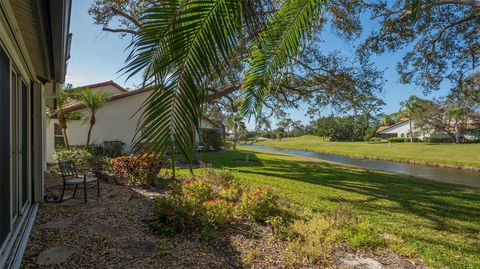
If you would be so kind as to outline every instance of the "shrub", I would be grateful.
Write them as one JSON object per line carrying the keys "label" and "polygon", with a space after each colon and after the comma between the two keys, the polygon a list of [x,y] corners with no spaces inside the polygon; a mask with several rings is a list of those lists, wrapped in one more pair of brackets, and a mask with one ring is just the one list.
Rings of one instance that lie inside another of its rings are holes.
{"label": "shrub", "polygon": [[[410,142],[410,138],[408,137],[391,137],[387,139],[389,140],[388,141],[392,143],[393,143]],[[413,142],[420,142],[422,141],[418,138],[413,138]]]}
{"label": "shrub", "polygon": [[311,219],[307,220],[300,219],[293,222],[289,227],[289,231],[290,235],[287,244],[287,249],[285,255],[286,262],[291,265],[304,265],[328,261],[333,251],[338,232],[335,228],[335,222],[333,218],[327,218],[323,215],[319,214],[315,214]]}
{"label": "shrub", "polygon": [[276,215],[280,211],[279,208],[278,197],[273,191],[270,187],[258,187],[244,192],[241,199],[239,206],[239,213],[248,219],[259,222],[263,222],[267,220],[268,217]]}
{"label": "shrub", "polygon": [[308,265],[318,263],[328,263],[337,243],[344,239],[347,234],[357,227],[358,223],[358,219],[352,211],[344,207],[340,207],[336,210],[329,213],[316,213],[312,215],[294,220],[286,229],[288,234],[287,245],[287,249],[285,255],[286,262],[294,267],[298,265]]}
{"label": "shrub", "polygon": [[214,198],[214,193],[212,187],[204,182],[200,180],[192,180],[175,186],[173,192],[172,190],[172,195],[178,197],[187,204],[195,208],[201,207],[203,203],[210,200]]}
{"label": "shrub", "polygon": [[218,150],[222,147],[224,138],[222,132],[216,129],[208,128],[201,128],[200,131],[201,143],[204,147],[204,149],[208,151],[211,150]]}
{"label": "shrub", "polygon": [[163,233],[177,233],[182,232],[190,228],[194,227],[195,223],[195,211],[191,208],[187,206],[178,199],[175,199],[171,197],[161,197],[154,200],[154,216],[152,221],[152,225],[154,229],[158,232]]}
{"label": "shrub", "polygon": [[125,149],[125,143],[121,141],[104,141],[103,146],[104,144],[104,155],[111,158],[115,158],[124,155]]}
{"label": "shrub", "polygon": [[455,141],[451,138],[443,138],[432,137],[428,138],[425,138],[426,142],[431,143],[452,143]]}
{"label": "shrub", "polygon": [[232,202],[236,202],[240,200],[241,196],[241,188],[235,187],[231,187],[233,188],[224,188],[219,190],[218,195],[220,197],[228,201]]}
{"label": "shrub", "polygon": [[391,137],[387,139],[388,141],[392,143],[396,143],[407,142],[407,139],[403,137]]}
{"label": "shrub", "polygon": [[202,169],[198,177],[209,184],[213,187],[217,189],[225,188],[230,187],[237,187],[239,184],[238,180],[235,177],[232,173],[227,170],[221,169],[206,168],[208,169]]}
{"label": "shrub", "polygon": [[203,213],[201,219],[202,223],[207,227],[215,230],[224,225],[230,222],[232,217],[233,207],[231,203],[222,198],[218,198],[208,201],[203,204]]}
{"label": "shrub", "polygon": [[126,144],[121,141],[104,141],[103,144],[93,144],[88,147],[88,150],[94,155],[99,156],[103,156],[111,158],[116,158],[124,155],[124,149],[125,145]]}
{"label": "shrub", "polygon": [[382,139],[379,137],[373,137],[369,139],[369,141],[374,142],[380,142]]}
{"label": "shrub", "polygon": [[226,150],[230,150],[234,148],[233,147],[234,143],[231,141],[225,141],[224,143],[224,147]]}
{"label": "shrub", "polygon": [[186,229],[201,228],[205,238],[210,238],[217,229],[230,221],[233,216],[233,204],[225,199],[216,197],[212,187],[204,181],[198,180],[192,180],[179,183],[173,186],[173,189],[169,196],[156,199],[155,203],[154,214],[152,225],[155,230],[162,233],[176,233],[184,231]]}
{"label": "shrub", "polygon": [[161,167],[161,161],[153,155],[130,155],[116,158],[112,160],[112,172],[117,176],[125,180],[130,184],[137,185],[152,185],[156,183],[157,177]]}
{"label": "shrub", "polygon": [[54,152],[53,158],[58,161],[73,161],[79,170],[84,170],[88,169],[89,165],[89,159],[93,158],[92,157],[92,154],[88,151],[82,148],[72,148],[70,149],[58,148],[55,153]]}
{"label": "shrub", "polygon": [[265,222],[266,222],[271,229],[273,234],[276,235],[280,234],[279,233],[279,232],[285,223],[285,220],[280,216],[271,216],[267,218]]}

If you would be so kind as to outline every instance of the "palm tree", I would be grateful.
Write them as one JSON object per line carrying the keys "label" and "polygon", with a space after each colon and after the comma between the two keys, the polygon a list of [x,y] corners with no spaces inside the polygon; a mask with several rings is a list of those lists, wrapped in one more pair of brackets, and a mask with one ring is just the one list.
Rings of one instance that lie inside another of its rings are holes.
{"label": "palm tree", "polygon": [[413,135],[412,122],[415,111],[416,106],[417,108],[417,103],[419,99],[417,96],[412,95],[406,100],[400,103],[401,109],[400,114],[403,114],[407,116],[409,120],[410,143],[413,143]]}
{"label": "palm tree", "polygon": [[239,131],[243,131],[247,129],[246,128],[245,122],[242,121],[242,118],[238,115],[240,114],[234,114],[229,117],[228,117],[226,121],[226,125],[229,129],[233,131],[233,148],[235,151],[238,140],[239,132]]}
{"label": "palm tree", "polygon": [[68,101],[71,97],[70,94],[67,89],[61,89],[58,96],[56,100],[57,110],[56,108],[56,113],[58,121],[58,124],[62,131],[64,140],[64,144],[66,149],[69,149],[69,142],[67,132],[67,118],[63,110],[63,108]]}
{"label": "palm tree", "polygon": [[[213,76],[221,77],[231,57],[239,49],[240,39],[248,40],[250,54],[246,63],[247,68],[243,85],[243,105],[241,111],[243,115],[251,115],[256,113],[269,93],[277,87],[276,83],[283,73],[285,67],[293,63],[302,46],[308,41],[316,20],[320,18],[326,5],[324,0],[291,0],[273,4],[274,12],[256,12],[261,1],[249,0],[167,0],[157,2],[142,14],[140,34],[134,38],[126,65],[122,70],[129,78],[137,74],[143,74],[144,86],[151,85],[156,88],[141,107],[141,118],[137,128],[134,145],[154,154],[163,154],[166,148],[174,144],[191,165],[194,149],[194,140],[199,130],[203,100],[206,90],[203,86],[206,79]],[[260,13],[269,15],[259,19]]]}
{"label": "palm tree", "polygon": [[91,138],[91,134],[93,127],[96,123],[96,119],[95,116],[97,111],[107,103],[110,99],[110,95],[104,91],[93,91],[88,88],[84,88],[86,89],[79,90],[74,98],[77,100],[83,105],[90,110],[90,124],[87,136],[86,145],[88,147],[90,143]]}

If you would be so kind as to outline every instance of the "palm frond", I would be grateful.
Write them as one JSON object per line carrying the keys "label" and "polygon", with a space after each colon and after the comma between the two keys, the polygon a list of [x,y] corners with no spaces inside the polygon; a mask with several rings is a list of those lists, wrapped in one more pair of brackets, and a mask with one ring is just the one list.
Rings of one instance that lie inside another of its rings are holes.
{"label": "palm frond", "polygon": [[410,2],[411,8],[411,13],[412,23],[414,23],[422,16],[425,11],[430,11],[434,4],[434,1],[430,0],[411,0],[411,4]]}
{"label": "palm frond", "polygon": [[142,106],[143,110],[136,134],[134,145],[154,154],[162,154],[168,146],[174,145],[178,148],[187,161],[191,163],[193,154],[195,137],[199,129],[203,99],[203,90],[198,87],[205,76],[213,72],[221,72],[220,68],[222,62],[226,61],[235,46],[237,34],[240,28],[240,16],[241,12],[239,0],[210,0],[174,1],[163,1],[156,7],[147,10],[143,18],[144,27],[141,34],[133,43],[132,52],[127,60],[127,66],[122,70],[131,76],[146,69],[144,80],[155,85],[155,90],[146,100]]}
{"label": "palm frond", "polygon": [[322,12],[325,6],[323,0],[292,0],[285,3],[273,17],[271,23],[259,37],[253,49],[249,65],[243,85],[244,98],[244,102],[241,110],[244,115],[249,114],[253,114],[259,110],[261,105],[272,89],[275,89],[275,78],[281,75],[282,70],[291,64],[299,52],[302,44],[307,41],[311,32],[314,23]]}

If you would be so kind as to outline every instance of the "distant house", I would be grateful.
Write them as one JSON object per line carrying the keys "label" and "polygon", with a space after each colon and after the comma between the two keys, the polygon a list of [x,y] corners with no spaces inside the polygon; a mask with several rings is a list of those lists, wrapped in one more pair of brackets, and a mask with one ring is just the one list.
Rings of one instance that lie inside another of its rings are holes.
{"label": "distant house", "polygon": [[23,254],[34,222],[39,203],[43,201],[43,183],[46,164],[44,156],[45,122],[45,107],[52,107],[58,90],[65,79],[67,61],[70,56],[71,35],[69,31],[71,0],[62,1],[46,0],[39,1],[1,0],[0,5],[0,198],[0,268],[20,268]]}
{"label": "distant house", "polygon": [[[392,137],[410,137],[410,124],[408,118],[403,118],[399,120],[399,121],[392,125],[386,126],[380,126],[377,130],[377,136],[386,139]],[[416,128],[415,124],[415,120],[412,120],[413,137],[418,138],[422,140],[426,138],[451,139],[451,138],[447,133],[443,132],[436,132],[432,130],[426,132],[422,132],[419,128]],[[461,140],[465,139],[470,140],[476,140],[480,138],[470,133],[466,133],[461,135]]]}
{"label": "distant house", "polygon": [[[105,82],[84,86],[80,88],[88,87],[93,91],[106,91],[112,94],[109,102],[96,113],[96,124],[92,133],[92,143],[102,143],[106,141],[120,141],[126,144],[126,150],[131,150],[134,136],[141,113],[136,113],[146,99],[151,93],[154,88],[151,87],[128,91],[112,81]],[[63,134],[59,128],[57,119],[51,119],[47,127],[47,139],[46,143],[47,151],[47,160],[50,164],[54,162],[53,155],[57,146],[63,146]],[[89,124],[83,120],[69,120],[67,123],[67,133],[70,145],[85,145]],[[86,116],[89,116],[89,110],[77,102],[69,102],[64,108],[64,113],[78,112]],[[206,117],[202,117],[201,128],[210,128],[222,130],[222,126],[216,124]]]}

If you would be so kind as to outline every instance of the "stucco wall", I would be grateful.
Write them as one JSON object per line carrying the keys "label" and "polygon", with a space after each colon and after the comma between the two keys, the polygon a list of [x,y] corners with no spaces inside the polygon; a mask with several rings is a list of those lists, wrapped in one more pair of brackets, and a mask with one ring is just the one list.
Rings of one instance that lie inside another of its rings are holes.
{"label": "stucco wall", "polygon": [[[109,102],[96,113],[96,124],[93,128],[91,142],[96,143],[101,143],[105,141],[119,140],[126,144],[126,149],[130,150],[139,118],[141,113],[136,113],[143,102],[151,92],[141,93],[118,99]],[[76,120],[67,122],[67,132],[70,145],[81,145],[85,144],[89,126],[88,120]],[[58,121],[51,119],[47,127],[47,158],[50,163],[54,162],[52,155],[55,151],[54,138],[54,124]],[[203,120],[201,128],[214,128],[210,122]],[[83,109],[77,110],[85,115],[89,115],[88,109]]]}

